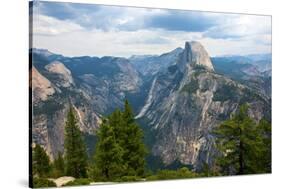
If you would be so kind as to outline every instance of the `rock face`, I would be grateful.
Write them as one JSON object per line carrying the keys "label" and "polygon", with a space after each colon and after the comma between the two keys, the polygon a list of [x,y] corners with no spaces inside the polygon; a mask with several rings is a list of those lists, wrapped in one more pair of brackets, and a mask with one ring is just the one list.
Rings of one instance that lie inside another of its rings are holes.
{"label": "rock face", "polygon": [[153,155],[161,157],[165,164],[170,164],[175,161],[179,161],[184,164],[193,165],[196,169],[200,169],[203,163],[212,163],[214,138],[211,131],[216,126],[236,111],[239,104],[246,102],[250,104],[252,116],[255,120],[261,119],[270,108],[270,100],[262,96],[255,98],[251,97],[254,92],[249,88],[221,75],[215,73],[209,57],[202,45],[197,42],[187,42],[184,50],[179,56],[177,64],[169,67],[167,72],[163,72],[158,74],[152,84],[149,93],[146,103],[136,118],[146,120],[147,124],[156,134],[154,139],[155,143],[152,148]]}
{"label": "rock face", "polygon": [[76,111],[78,123],[81,131],[86,135],[94,135],[96,130],[101,122],[101,115],[107,114],[116,108],[122,106],[126,95],[139,92],[142,79],[138,76],[139,74],[128,60],[123,58],[109,57],[98,58],[82,57],[68,58],[50,53],[46,53],[46,50],[37,50],[32,53],[33,59],[33,67],[30,71],[32,80],[33,106],[32,133],[33,142],[42,145],[47,151],[51,158],[56,155],[59,151],[63,152],[64,134],[64,128],[67,112],[69,108],[69,100]]}
{"label": "rock face", "polygon": [[242,56],[234,56],[218,57],[212,58],[212,62],[216,71],[216,73],[224,75],[242,83],[253,89],[255,89],[261,93],[271,98],[271,64],[267,62],[271,62],[271,58],[270,58],[266,55],[259,57],[268,58],[264,60],[265,63],[269,69],[266,69],[266,71],[260,71],[260,69],[256,64],[256,59],[252,60],[248,57],[256,57],[252,55],[253,56],[240,57]]}
{"label": "rock face", "polygon": [[[204,163],[211,163],[215,155],[213,129],[236,112],[240,104],[249,103],[249,115],[257,121],[264,117],[271,119],[271,76],[263,77],[270,74],[261,72],[250,64],[233,63],[233,56],[226,66],[227,58],[216,58],[211,60],[205,48],[198,42],[185,42],[185,49],[179,48],[159,56],[133,56],[128,59],[117,57],[66,57],[54,54],[46,50],[36,50],[31,54],[33,58],[32,79],[33,107],[32,134],[33,141],[43,146],[51,157],[56,155],[59,151],[63,151],[64,127],[66,116],[69,106],[69,101],[74,105],[80,129],[84,134],[94,136],[101,122],[102,115],[107,115],[117,108],[122,108],[125,99],[129,100],[137,114],[135,117],[144,130],[147,143],[153,155],[161,158],[166,166],[178,161],[183,164],[191,165],[196,169],[200,169]],[[240,56],[239,61],[244,60]],[[88,144],[92,143],[87,140]]]}
{"label": "rock face", "polygon": [[156,74],[165,70],[170,66],[174,64],[176,64],[177,59],[179,54],[183,52],[183,49],[179,47],[170,52],[159,55],[161,56],[153,55],[133,56],[129,58],[130,61],[139,72],[146,77],[150,77],[155,75]]}
{"label": "rock face", "polygon": [[31,82],[32,87],[33,99],[33,103],[36,103],[40,101],[44,101],[47,100],[48,96],[49,96],[55,93],[55,91],[51,84],[51,82],[39,73],[37,69],[34,67],[33,66],[31,71],[32,77]]}
{"label": "rock face", "polygon": [[74,177],[64,176],[65,177],[60,177],[56,179],[48,179],[54,182],[55,183],[57,187],[61,187],[66,184],[70,182],[75,180],[75,178]]}
{"label": "rock face", "polygon": [[186,42],[185,45],[185,50],[183,51],[183,55],[181,56],[181,60],[178,64],[181,70],[183,71],[185,70],[185,66],[189,65],[194,66],[202,66],[211,71],[215,70],[214,69],[209,56],[207,52],[203,46],[198,42],[194,42]]}
{"label": "rock face", "polygon": [[[61,86],[64,87],[70,87],[71,84],[73,84],[73,81],[70,70],[67,69],[64,65],[64,64],[58,61],[55,61],[45,66],[45,69],[51,73],[52,73],[57,76],[56,80],[55,80],[59,88]],[[60,82],[57,82],[58,81]]]}

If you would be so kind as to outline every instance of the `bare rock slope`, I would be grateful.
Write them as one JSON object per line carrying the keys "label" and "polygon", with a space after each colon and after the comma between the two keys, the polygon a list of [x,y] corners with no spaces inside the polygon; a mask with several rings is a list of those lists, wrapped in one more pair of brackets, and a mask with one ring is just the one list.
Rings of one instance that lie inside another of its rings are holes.
{"label": "bare rock slope", "polygon": [[166,72],[159,73],[153,82],[149,91],[149,95],[145,104],[139,113],[135,118],[143,119],[155,134],[152,149],[152,153],[156,156],[160,156],[166,165],[173,163],[175,161],[179,161],[184,164],[192,165],[196,168],[200,168],[203,163],[212,163],[214,151],[213,147],[214,141],[214,137],[211,130],[236,111],[239,105],[246,102],[250,104],[250,110],[254,119],[258,120],[267,115],[270,108],[270,100],[256,93],[246,86],[238,83],[224,76],[215,73],[210,59],[204,47],[199,42],[186,42],[184,51],[180,54],[176,65],[172,65]]}

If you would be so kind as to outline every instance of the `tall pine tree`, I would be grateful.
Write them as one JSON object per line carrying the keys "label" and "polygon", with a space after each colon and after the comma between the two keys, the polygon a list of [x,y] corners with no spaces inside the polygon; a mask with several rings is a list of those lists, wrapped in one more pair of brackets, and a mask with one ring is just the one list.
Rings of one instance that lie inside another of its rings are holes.
{"label": "tall pine tree", "polygon": [[250,167],[252,172],[257,173],[270,173],[271,171],[271,124],[267,121],[265,119],[261,119],[256,128],[255,133],[256,136],[254,140],[252,140],[253,142],[251,150],[251,156]]}
{"label": "tall pine tree", "polygon": [[97,133],[98,138],[98,142],[96,146],[93,163],[94,163],[91,170],[91,176],[96,180],[102,180],[106,181],[111,180],[118,178],[124,174],[125,167],[124,163],[122,159],[123,154],[123,150],[119,145],[116,140],[114,131],[112,126],[108,124],[108,120],[104,119]]}
{"label": "tall pine tree", "polygon": [[131,106],[130,106],[128,101],[126,100],[125,102],[123,116],[125,136],[124,138],[124,142],[122,146],[124,149],[124,153],[123,158],[124,160],[127,164],[127,174],[130,175],[142,176],[144,175],[145,167],[145,157],[147,152],[145,146],[143,142],[143,133],[139,126],[136,124]]}
{"label": "tall pine tree", "polygon": [[109,115],[108,119],[108,123],[113,129],[113,130],[115,137],[116,142],[121,146],[123,146],[125,142],[124,140],[127,136],[125,130],[125,123],[122,116],[122,112],[118,109],[117,109],[110,115]]}
{"label": "tall pine tree", "polygon": [[214,130],[217,140],[216,144],[217,148],[221,153],[221,156],[217,158],[216,163],[221,169],[222,174],[230,175],[235,174],[247,174],[262,173],[267,172],[266,167],[270,167],[271,163],[270,154],[271,156],[271,141],[270,143],[271,137],[268,131],[271,127],[262,120],[258,126],[248,115],[248,105],[242,105],[239,110],[237,114],[230,119],[222,123],[219,127]]}
{"label": "tall pine tree", "polygon": [[113,112],[113,113],[103,120],[103,122],[97,134],[98,138],[98,142],[96,146],[96,151],[94,157],[94,165],[92,169],[92,174],[95,179],[103,177],[107,180],[112,180],[118,178],[122,176],[143,176],[145,168],[145,161],[146,149],[143,143],[143,135],[142,131],[139,127],[135,122],[132,110],[128,102],[129,101],[125,101],[124,112],[122,112],[118,109]]}
{"label": "tall pine tree", "polygon": [[70,106],[65,127],[65,138],[64,142],[65,158],[66,171],[66,175],[71,176],[78,178],[87,177],[87,155],[86,148],[82,134],[78,127],[77,123],[77,119],[74,110],[72,106]]}
{"label": "tall pine tree", "polygon": [[33,150],[32,164],[33,174],[35,176],[44,177],[48,177],[51,170],[50,161],[48,156],[45,151],[40,145],[36,144]]}

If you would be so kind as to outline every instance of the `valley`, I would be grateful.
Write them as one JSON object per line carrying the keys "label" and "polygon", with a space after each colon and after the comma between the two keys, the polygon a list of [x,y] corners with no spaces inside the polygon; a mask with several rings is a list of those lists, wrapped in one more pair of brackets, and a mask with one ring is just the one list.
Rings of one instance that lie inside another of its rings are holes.
{"label": "valley", "polygon": [[[205,164],[213,165],[216,152],[214,147],[216,138],[212,131],[226,120],[231,118],[239,109],[242,104],[249,104],[249,116],[257,123],[264,118],[271,122],[271,56],[241,56],[209,57],[207,50],[198,42],[185,42],[184,47],[180,47],[170,52],[159,55],[135,55],[128,58],[106,56],[101,58],[88,56],[78,57],[66,57],[41,49],[31,49],[30,54],[32,61],[30,70],[32,77],[31,81],[33,110],[32,129],[32,142],[41,145],[53,160],[64,148],[64,128],[66,116],[70,103],[74,106],[74,110],[78,116],[79,128],[86,137],[87,150],[95,147],[96,133],[102,122],[102,118],[110,114],[117,108],[122,109],[124,101],[128,100],[132,106],[135,118],[144,132],[144,141],[149,150],[148,161],[148,166],[155,170],[162,168],[187,166],[194,170],[202,170]],[[89,154],[93,153],[92,149]]]}

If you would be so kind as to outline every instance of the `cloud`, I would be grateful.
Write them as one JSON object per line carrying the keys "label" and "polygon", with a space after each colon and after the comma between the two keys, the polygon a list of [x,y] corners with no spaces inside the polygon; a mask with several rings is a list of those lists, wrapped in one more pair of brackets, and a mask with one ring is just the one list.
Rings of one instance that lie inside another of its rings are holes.
{"label": "cloud", "polygon": [[160,54],[174,49],[178,47],[183,47],[185,41],[200,41],[205,45],[212,56],[226,54],[240,54],[267,53],[271,51],[271,17],[267,16],[246,15],[191,11],[185,11],[161,9],[154,9],[127,7],[67,3],[39,2],[37,1],[34,6],[34,15],[33,19],[35,47],[40,48],[46,48],[54,52],[70,56],[80,56],[84,55],[97,56],[113,55],[114,56],[129,56],[133,54]]}
{"label": "cloud", "polygon": [[87,31],[89,30],[81,30],[61,35],[45,36],[47,35],[34,35],[34,43],[35,47],[40,48],[45,48],[51,51],[68,56],[82,56],[86,55],[93,56],[121,56],[128,57],[134,54],[161,54],[169,51],[179,46],[183,46],[185,44],[181,41],[174,40],[173,36],[169,36],[169,34],[165,34],[165,31],[151,30],[125,31],[109,31],[105,32],[102,30],[95,30]]}
{"label": "cloud", "polygon": [[155,28],[176,31],[181,31],[200,32],[205,30],[216,24],[216,20],[201,12],[173,10],[156,9],[152,9],[129,7],[108,6],[100,5],[69,3],[47,2],[39,2],[35,5],[40,14],[41,14],[61,20],[69,20],[88,29],[93,29],[93,28],[105,30],[116,29],[120,30],[135,31],[140,29]]}
{"label": "cloud", "polygon": [[[39,15],[42,15],[56,19],[56,20],[67,21],[71,22],[82,27],[86,29],[101,28],[105,29],[105,26],[111,24],[111,22],[108,22],[113,18],[115,14],[113,10],[107,10],[106,8],[106,7],[101,5],[85,4],[74,3],[56,2],[49,2],[39,1],[34,3],[34,12]],[[107,15],[106,14],[106,10],[111,14]]]}
{"label": "cloud", "polygon": [[153,11],[146,9],[136,8],[130,7],[132,8],[113,6],[87,4],[67,3],[49,2],[38,2],[34,4],[34,8],[37,14],[43,15],[54,18],[58,20],[66,21],[64,20],[70,21],[84,28],[89,30],[94,29],[101,29],[105,31],[114,29],[127,30],[135,30],[143,28],[144,19],[148,17]]}
{"label": "cloud", "polygon": [[258,43],[250,37],[246,38],[241,38],[231,39],[222,39],[206,38],[202,38],[200,42],[204,45],[208,52],[211,56],[232,55],[241,55],[258,54],[271,53],[271,45],[266,45],[262,43]]}
{"label": "cloud", "polygon": [[221,39],[219,38],[226,39],[231,39],[238,38],[255,35],[261,35],[270,34],[271,36],[271,17],[269,16],[247,15],[226,15],[223,20],[220,20],[218,25],[215,26],[204,32],[204,36],[214,38]]}
{"label": "cloud", "polygon": [[34,34],[39,35],[59,35],[76,31],[82,30],[82,28],[81,26],[76,24],[69,21],[63,21],[56,19],[55,18],[42,15],[35,15],[37,16],[33,17],[33,30]]}
{"label": "cloud", "polygon": [[38,2],[34,4],[39,14],[51,17],[60,20],[68,20],[89,30],[96,29],[101,29],[105,31],[113,30],[130,31],[134,31],[146,29],[161,29],[171,31],[202,32],[204,32],[204,36],[214,38],[232,38],[261,33],[261,34],[270,33],[271,31],[271,17],[265,16],[219,13],[208,12],[190,11],[159,9],[153,9],[129,7],[110,6],[89,4],[68,3],[48,2]]}
{"label": "cloud", "polygon": [[94,29],[90,31],[84,29],[61,35],[54,35],[50,36],[44,35],[34,35],[34,46],[37,48],[44,48],[56,53],[62,54],[66,56],[82,56],[86,55],[91,56],[117,56],[128,57],[132,55],[153,54],[161,54],[173,50],[178,47],[184,47],[184,42],[187,40],[191,40],[196,38],[200,39],[200,35],[196,33],[176,32],[166,31],[161,29],[129,31],[121,31],[111,30],[106,32],[100,29]]}

